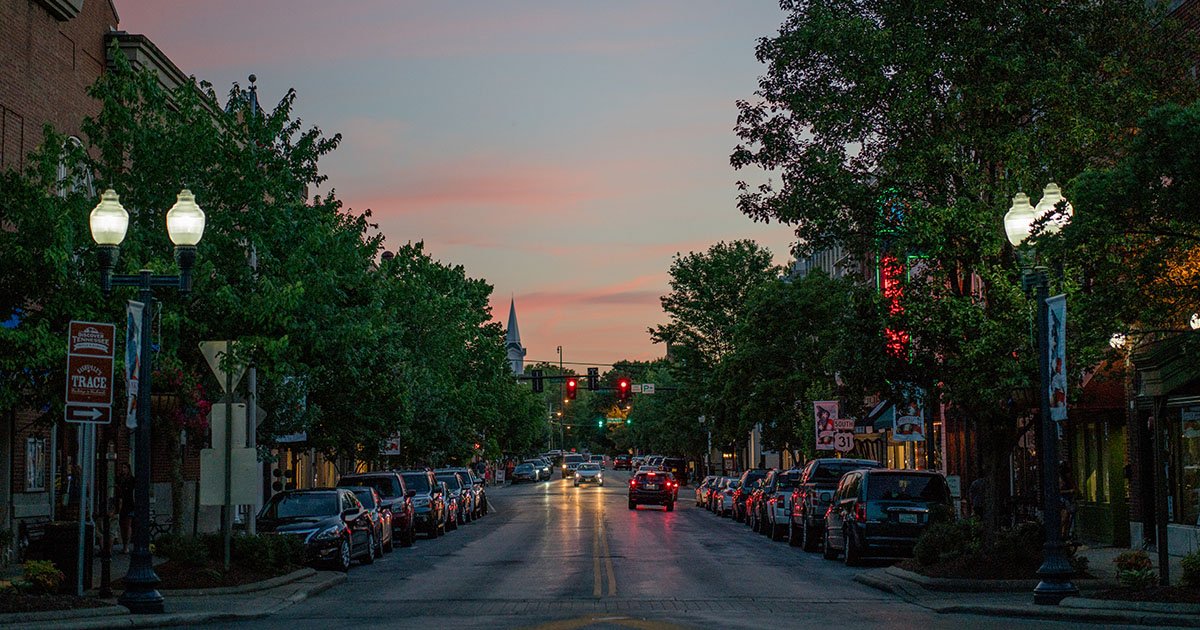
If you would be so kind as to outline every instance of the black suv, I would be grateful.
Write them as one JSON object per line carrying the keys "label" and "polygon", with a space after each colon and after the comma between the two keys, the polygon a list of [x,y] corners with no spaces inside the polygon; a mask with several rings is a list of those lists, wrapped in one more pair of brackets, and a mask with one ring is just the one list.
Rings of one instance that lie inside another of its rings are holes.
{"label": "black suv", "polygon": [[803,469],[798,483],[792,493],[790,504],[790,525],[788,535],[789,543],[794,546],[800,545],[805,551],[814,551],[821,542],[825,523],[825,515],[834,493],[842,476],[851,470],[880,468],[881,464],[874,460],[839,458],[818,458],[810,461]]}
{"label": "black suv", "polygon": [[918,536],[932,520],[953,514],[950,491],[945,479],[939,472],[910,470],[870,469],[847,472],[842,478],[827,513],[824,540],[824,558],[835,559],[842,550],[846,565],[854,565],[869,557],[897,557],[910,556]]}
{"label": "black suv", "polygon": [[672,473],[680,485],[688,486],[687,462],[684,458],[674,457],[665,457],[660,464],[663,470]]}
{"label": "black suv", "polygon": [[653,471],[636,473],[629,482],[628,497],[628,505],[630,510],[636,510],[637,506],[642,504],[659,505],[665,506],[667,511],[673,511],[678,489],[678,484],[670,473]]}

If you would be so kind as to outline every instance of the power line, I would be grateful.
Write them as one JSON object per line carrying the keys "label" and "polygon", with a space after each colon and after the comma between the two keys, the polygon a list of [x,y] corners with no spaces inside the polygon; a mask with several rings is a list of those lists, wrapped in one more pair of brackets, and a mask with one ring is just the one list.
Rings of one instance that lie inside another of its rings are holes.
{"label": "power line", "polygon": [[[598,362],[571,362],[563,361],[562,365],[575,365],[598,366],[606,366],[615,367],[616,363]],[[526,359],[525,362],[535,364],[546,364],[553,365],[559,363],[556,361],[550,361]],[[638,363],[643,361],[637,361],[629,360],[628,363]],[[650,363],[653,361],[644,361],[646,363]]]}

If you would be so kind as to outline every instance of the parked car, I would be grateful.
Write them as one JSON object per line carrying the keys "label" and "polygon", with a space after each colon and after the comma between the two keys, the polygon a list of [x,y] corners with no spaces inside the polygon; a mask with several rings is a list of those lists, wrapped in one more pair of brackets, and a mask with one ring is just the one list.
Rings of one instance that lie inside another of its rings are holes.
{"label": "parked car", "polygon": [[416,527],[425,533],[430,538],[435,538],[445,533],[445,520],[446,507],[444,495],[432,472],[427,470],[403,471],[401,475],[407,487],[415,492],[413,499],[415,514]]}
{"label": "parked car", "polygon": [[576,470],[574,476],[574,486],[577,487],[583,483],[594,483],[600,486],[604,486],[604,478],[602,469],[598,463],[591,462],[580,464]]}
{"label": "parked car", "polygon": [[759,482],[765,478],[769,471],[764,468],[746,470],[738,479],[738,484],[733,493],[733,502],[732,515],[736,521],[743,522],[747,520],[746,503],[753,491],[757,489]]}
{"label": "parked car", "polygon": [[627,454],[617,454],[613,460],[613,470],[632,470],[632,457]]}
{"label": "parked car", "polygon": [[415,542],[416,524],[413,498],[416,494],[415,490],[408,490],[401,474],[391,471],[376,472],[346,475],[342,476],[337,485],[341,487],[356,486],[368,486],[374,488],[380,496],[383,508],[390,513],[392,532],[391,538],[399,542],[401,546],[408,547]]}
{"label": "parked car", "polygon": [[351,491],[342,487],[284,491],[274,495],[264,506],[256,518],[259,533],[296,536],[303,541],[306,562],[330,566],[341,571],[348,571],[355,557],[365,564],[374,563],[375,535],[370,515]]}
{"label": "parked car", "polygon": [[664,505],[667,511],[673,511],[677,494],[678,484],[669,473],[657,471],[637,472],[630,481],[628,491],[628,506],[630,510],[636,510],[638,505]]}
{"label": "parked car", "polygon": [[486,485],[483,479],[479,477],[469,468],[460,467],[445,469],[451,472],[455,472],[462,476],[464,482],[469,484],[472,496],[472,519],[478,518],[487,514],[487,508]]}
{"label": "parked car", "polygon": [[707,504],[708,495],[711,490],[713,485],[719,478],[711,475],[706,477],[696,486],[695,493],[695,503],[698,508]]}
{"label": "parked car", "polygon": [[459,474],[444,470],[437,470],[435,474],[436,479],[446,485],[448,490],[447,499],[450,511],[449,524],[450,529],[455,529],[469,521],[471,496],[469,488],[463,481]]}
{"label": "parked car", "polygon": [[788,534],[790,513],[789,504],[793,491],[799,482],[802,471],[798,469],[773,471],[764,482],[758,506],[759,522],[759,532],[767,535],[773,540],[781,540]]}
{"label": "parked car", "polygon": [[562,466],[562,478],[566,479],[571,477],[578,466],[586,461],[586,456],[580,454],[572,453],[564,456]]}
{"label": "parked car", "polygon": [[917,538],[939,511],[952,514],[950,489],[943,475],[933,471],[878,469],[863,469],[849,472],[842,477],[826,514],[823,555],[827,559],[835,559],[841,552],[847,565],[855,565],[868,558],[910,557]]}
{"label": "parked car", "polygon": [[791,508],[790,523],[788,538],[791,545],[798,545],[807,551],[815,551],[823,539],[825,515],[841,477],[847,472],[858,469],[868,469],[882,467],[877,461],[862,459],[818,458],[807,463],[802,471],[800,480],[793,491],[790,503]]}
{"label": "parked car", "polygon": [[457,529],[459,523],[458,516],[460,508],[459,505],[459,496],[451,493],[448,483],[437,479],[436,484],[444,498],[445,509],[444,512],[444,519],[442,524],[444,532]]}
{"label": "parked car", "polygon": [[514,484],[527,481],[530,482],[535,482],[540,479],[540,475],[534,464],[525,462],[516,466],[513,471],[511,481]]}
{"label": "parked car", "polygon": [[687,462],[684,458],[674,457],[665,457],[659,464],[664,471],[671,472],[681,486],[688,486],[688,477]]}
{"label": "parked car", "polygon": [[374,530],[373,540],[375,545],[373,552],[375,558],[381,558],[385,552],[393,551],[392,518],[390,512],[384,508],[381,500],[378,494],[373,488],[365,486],[349,486],[345,488],[350,490],[360,502],[364,510],[368,511]]}
{"label": "parked car", "polygon": [[721,517],[730,516],[733,509],[733,497],[738,485],[738,480],[731,477],[723,477],[713,493],[709,509]]}

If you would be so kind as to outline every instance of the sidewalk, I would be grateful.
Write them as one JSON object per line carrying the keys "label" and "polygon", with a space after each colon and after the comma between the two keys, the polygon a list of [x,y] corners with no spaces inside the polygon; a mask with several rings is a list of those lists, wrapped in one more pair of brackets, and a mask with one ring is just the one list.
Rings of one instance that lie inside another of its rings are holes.
{"label": "sidewalk", "polygon": [[[1186,604],[1148,603],[1075,597],[1066,598],[1057,606],[1037,605],[1033,603],[1032,591],[1038,580],[958,580],[929,578],[894,567],[863,571],[854,577],[855,581],[895,595],[910,603],[942,614],[966,614],[1054,620],[1078,623],[1110,623],[1167,627],[1200,627],[1200,605]],[[1090,572],[1097,579],[1077,580],[1075,585],[1085,591],[1115,586],[1115,570],[1112,565],[1112,558],[1129,549],[1117,548],[1097,548],[1079,551],[1089,558]],[[1178,558],[1173,558],[1172,578],[1179,577]]]}

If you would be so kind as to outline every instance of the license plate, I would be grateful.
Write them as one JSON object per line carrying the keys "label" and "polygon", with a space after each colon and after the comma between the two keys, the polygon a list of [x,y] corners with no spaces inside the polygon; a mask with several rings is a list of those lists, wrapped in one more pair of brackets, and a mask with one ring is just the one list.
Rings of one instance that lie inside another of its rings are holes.
{"label": "license plate", "polygon": [[918,523],[918,514],[912,514],[900,513],[899,516],[899,523],[909,523],[914,524]]}
{"label": "license plate", "polygon": [[658,489],[658,485],[656,484],[648,484],[644,487],[648,490],[654,490]]}

